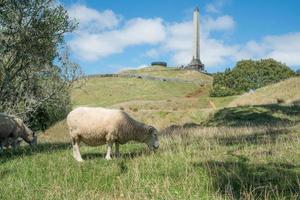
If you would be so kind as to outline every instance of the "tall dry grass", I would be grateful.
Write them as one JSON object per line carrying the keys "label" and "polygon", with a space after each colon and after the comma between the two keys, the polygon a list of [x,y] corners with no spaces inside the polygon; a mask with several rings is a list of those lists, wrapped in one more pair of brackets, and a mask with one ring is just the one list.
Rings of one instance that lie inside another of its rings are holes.
{"label": "tall dry grass", "polygon": [[295,102],[299,102],[300,100],[300,78],[299,76],[287,79],[275,84],[269,85],[265,87],[256,90],[256,91],[248,93],[245,94],[232,101],[229,105],[230,106],[256,105],[270,104],[283,103],[291,104]]}

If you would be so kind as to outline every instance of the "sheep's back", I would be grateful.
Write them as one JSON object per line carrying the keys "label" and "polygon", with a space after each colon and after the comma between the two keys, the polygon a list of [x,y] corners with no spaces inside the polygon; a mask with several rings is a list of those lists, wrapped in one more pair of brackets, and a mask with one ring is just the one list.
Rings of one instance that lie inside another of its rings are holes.
{"label": "sheep's back", "polygon": [[84,140],[91,140],[90,142],[86,141],[86,143],[91,143],[91,141],[100,141],[97,143],[101,143],[100,140],[105,140],[110,138],[107,137],[114,137],[107,134],[115,133],[119,128],[123,117],[121,111],[102,108],[80,107],[70,112],[67,118],[67,122],[70,129],[71,136],[80,136]]}
{"label": "sheep's back", "polygon": [[16,123],[13,117],[5,114],[4,113],[0,113],[0,138],[5,138],[9,136],[9,134],[11,134],[15,128],[16,127]]}

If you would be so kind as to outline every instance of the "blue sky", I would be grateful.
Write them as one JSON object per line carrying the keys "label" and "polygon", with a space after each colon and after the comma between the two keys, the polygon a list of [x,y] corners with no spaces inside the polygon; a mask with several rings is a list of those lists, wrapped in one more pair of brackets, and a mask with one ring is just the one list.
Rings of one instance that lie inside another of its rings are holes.
{"label": "blue sky", "polygon": [[216,0],[212,1],[204,0],[142,0],[61,0],[68,10],[70,16],[77,19],[79,26],[75,32],[67,36],[67,42],[71,48],[72,57],[83,69],[86,74],[105,73],[113,73],[128,68],[137,68],[145,66],[154,61],[166,61],[171,66],[177,66],[188,63],[191,59],[192,53],[192,12],[197,5],[200,9],[201,27],[201,60],[206,66],[206,70],[210,72],[222,71],[228,67],[233,67],[238,60],[245,59],[258,59],[271,57],[284,63],[295,69],[300,69],[300,1],[294,0],[250,0]]}

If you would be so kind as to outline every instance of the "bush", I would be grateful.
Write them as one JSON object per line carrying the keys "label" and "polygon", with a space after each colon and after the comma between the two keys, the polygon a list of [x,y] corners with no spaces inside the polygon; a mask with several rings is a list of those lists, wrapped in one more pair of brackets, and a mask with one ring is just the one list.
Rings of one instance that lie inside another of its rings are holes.
{"label": "bush", "polygon": [[233,89],[226,87],[218,85],[214,87],[210,94],[210,95],[214,97],[218,97],[231,96],[236,94],[238,93],[233,90]]}
{"label": "bush", "polygon": [[69,17],[65,8],[59,4],[57,0],[28,0],[24,1],[6,0],[2,0],[0,8],[0,108],[0,112],[16,115],[25,121],[32,129],[44,129],[56,121],[64,118],[70,109],[70,100],[69,91],[73,82],[78,79],[81,73],[78,65],[74,64],[69,60],[68,51],[64,42],[64,37],[66,33],[71,32],[75,29],[76,25]]}
{"label": "bush", "polygon": [[273,59],[264,59],[257,61],[247,60],[239,61],[236,65],[232,70],[226,69],[224,73],[218,73],[214,75],[213,88],[210,95],[215,97],[222,96],[237,95],[248,91],[252,89],[256,89],[265,86],[269,84],[275,83],[295,75],[295,73],[288,67],[286,65],[276,61]]}

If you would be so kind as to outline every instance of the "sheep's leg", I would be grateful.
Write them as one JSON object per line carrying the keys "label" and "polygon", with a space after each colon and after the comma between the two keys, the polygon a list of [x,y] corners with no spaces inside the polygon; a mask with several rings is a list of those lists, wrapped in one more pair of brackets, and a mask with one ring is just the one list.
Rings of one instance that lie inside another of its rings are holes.
{"label": "sheep's leg", "polygon": [[118,142],[116,142],[115,145],[115,153],[116,157],[120,157],[120,155],[119,146],[120,146]]}
{"label": "sheep's leg", "polygon": [[2,148],[6,147],[4,148],[8,149],[10,145],[9,140],[9,138],[6,138],[2,143]]}
{"label": "sheep's leg", "polygon": [[11,138],[11,145],[14,150],[17,146],[17,139],[13,138]]}
{"label": "sheep's leg", "polygon": [[111,160],[112,158],[111,159],[111,154],[113,143],[112,142],[108,142],[107,145],[107,153],[105,159],[107,160]]}
{"label": "sheep's leg", "polygon": [[73,156],[77,161],[82,162],[83,162],[83,160],[80,153],[79,144],[79,139],[72,138],[73,152]]}

